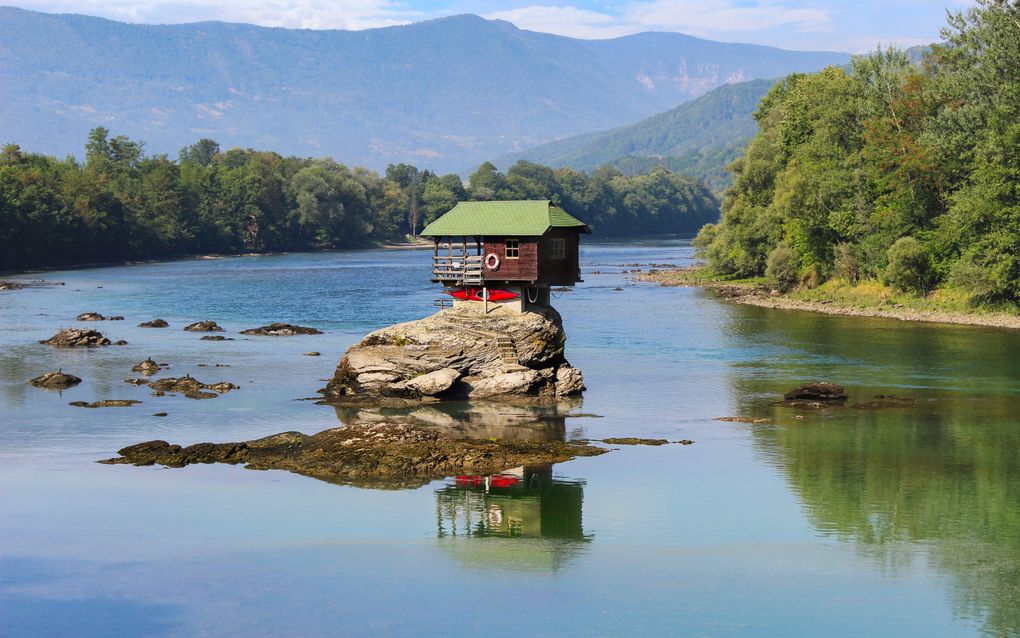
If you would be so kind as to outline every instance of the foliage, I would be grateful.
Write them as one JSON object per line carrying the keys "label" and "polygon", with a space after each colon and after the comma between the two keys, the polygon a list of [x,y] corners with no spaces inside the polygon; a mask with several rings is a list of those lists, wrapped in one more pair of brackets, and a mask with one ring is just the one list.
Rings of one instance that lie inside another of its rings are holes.
{"label": "foliage", "polygon": [[795,254],[787,244],[781,243],[769,254],[765,271],[766,283],[782,292],[787,292],[797,285],[799,275],[799,271]]}
{"label": "foliage", "polygon": [[1006,0],[979,0],[977,6],[949,16],[943,43],[924,54],[924,68],[918,68],[905,53],[892,48],[854,59],[848,70],[832,67],[815,74],[793,75],[773,87],[758,106],[758,131],[742,156],[730,166],[735,179],[723,198],[721,222],[699,240],[698,247],[714,272],[732,276],[759,276],[765,272],[767,256],[783,242],[790,247],[804,271],[849,279],[887,277],[898,286],[923,293],[940,284],[971,290],[975,298],[990,303],[1020,301],[1020,74],[1020,5]]}
{"label": "foliage", "polygon": [[890,285],[899,290],[907,292],[924,293],[928,291],[931,275],[931,265],[929,256],[924,247],[915,239],[911,237],[904,237],[897,240],[888,250],[888,263],[885,273],[885,279]]}
{"label": "foliage", "polygon": [[146,156],[143,144],[98,127],[89,134],[85,163],[24,152],[15,144],[0,149],[0,271],[193,254],[255,252],[354,247],[416,234],[426,224],[465,199],[553,199],[605,236],[692,232],[716,216],[717,202],[702,183],[658,167],[646,175],[628,177],[609,169],[590,176],[520,161],[505,176],[487,161],[471,177],[467,189],[457,174],[440,175],[405,164],[390,165],[383,176],[362,167],[351,168],[328,158],[284,157],[276,153],[242,149],[221,150],[216,142],[205,138],[181,150],[176,162],[163,155]]}

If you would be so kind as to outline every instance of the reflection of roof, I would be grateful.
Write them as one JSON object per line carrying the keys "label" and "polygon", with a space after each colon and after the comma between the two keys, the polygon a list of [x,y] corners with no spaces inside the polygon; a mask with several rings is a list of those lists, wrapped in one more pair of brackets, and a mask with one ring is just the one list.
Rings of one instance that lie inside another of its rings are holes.
{"label": "reflection of roof", "polygon": [[469,201],[458,203],[454,208],[425,227],[420,235],[428,237],[457,236],[541,236],[551,228],[572,228],[589,233],[588,226],[548,200],[516,200],[483,202]]}

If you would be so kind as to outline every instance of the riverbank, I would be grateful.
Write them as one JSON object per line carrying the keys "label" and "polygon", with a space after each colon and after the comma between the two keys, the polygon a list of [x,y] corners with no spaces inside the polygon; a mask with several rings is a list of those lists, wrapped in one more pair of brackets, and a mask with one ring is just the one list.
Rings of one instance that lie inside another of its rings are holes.
{"label": "riverbank", "polygon": [[813,289],[797,290],[784,294],[769,290],[760,280],[728,281],[715,278],[700,267],[663,270],[654,269],[631,274],[635,280],[657,283],[669,287],[700,287],[714,291],[719,296],[736,303],[774,309],[806,311],[835,315],[890,318],[899,320],[1020,329],[1020,314],[1004,310],[982,309],[965,310],[961,308],[966,302],[945,291],[938,291],[927,297],[920,297],[899,293],[876,282],[864,282],[855,286],[846,282],[832,281]]}

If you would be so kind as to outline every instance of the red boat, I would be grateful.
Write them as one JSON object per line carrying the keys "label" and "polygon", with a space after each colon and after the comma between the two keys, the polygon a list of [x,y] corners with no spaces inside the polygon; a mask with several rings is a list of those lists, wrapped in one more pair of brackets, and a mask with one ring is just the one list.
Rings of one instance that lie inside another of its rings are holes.
{"label": "red boat", "polygon": [[497,289],[475,288],[464,288],[453,291],[446,292],[457,299],[479,301],[483,301],[487,298],[490,301],[503,301],[517,298],[520,295],[506,290]]}

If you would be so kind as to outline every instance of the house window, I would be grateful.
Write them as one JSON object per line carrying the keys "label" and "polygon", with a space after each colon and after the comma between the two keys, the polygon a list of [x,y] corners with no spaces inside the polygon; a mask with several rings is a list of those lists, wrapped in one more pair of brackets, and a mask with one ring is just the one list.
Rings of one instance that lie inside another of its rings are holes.
{"label": "house window", "polygon": [[519,259],[520,253],[519,240],[515,239],[507,239],[505,242],[505,257],[508,259]]}
{"label": "house window", "polygon": [[565,239],[561,238],[554,238],[549,240],[549,258],[553,260],[562,260],[566,258],[566,252]]}

